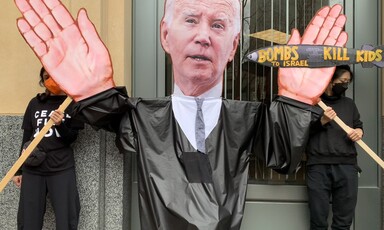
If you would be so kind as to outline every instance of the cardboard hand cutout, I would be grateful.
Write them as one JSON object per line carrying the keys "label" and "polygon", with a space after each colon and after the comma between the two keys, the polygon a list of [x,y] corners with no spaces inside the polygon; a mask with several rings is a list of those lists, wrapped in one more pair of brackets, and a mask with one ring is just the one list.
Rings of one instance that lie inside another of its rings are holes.
{"label": "cardboard hand cutout", "polygon": [[24,38],[41,62],[49,74],[62,89],[76,101],[83,99],[111,88],[115,86],[112,76],[113,72],[112,65],[109,53],[99,36],[94,26],[88,17],[85,9],[81,9],[75,22],[69,12],[61,2],[57,0],[49,1],[37,1],[15,0],[16,4],[23,16],[17,20],[17,25],[20,32]]}
{"label": "cardboard hand cutout", "polygon": [[[328,85],[333,74],[335,67],[330,67],[326,68],[279,68],[278,79],[279,90],[277,94],[287,97],[312,105],[317,104],[320,96],[324,91]],[[347,33],[342,30],[346,22],[346,17],[341,13],[342,9],[342,5],[334,5],[332,8],[327,6],[320,9],[309,23],[302,38],[296,29],[293,30],[291,37],[288,42],[289,45],[305,44],[306,45],[333,45],[342,47],[346,44],[348,38]]]}

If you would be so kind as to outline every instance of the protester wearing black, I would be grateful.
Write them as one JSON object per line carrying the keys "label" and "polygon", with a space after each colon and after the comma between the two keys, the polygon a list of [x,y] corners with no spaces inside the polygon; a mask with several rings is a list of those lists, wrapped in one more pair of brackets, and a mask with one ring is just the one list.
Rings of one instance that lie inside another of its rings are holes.
{"label": "protester wearing black", "polygon": [[[22,149],[26,148],[29,141],[33,139],[44,126],[50,118],[54,121],[54,124],[25,162],[21,169],[13,179],[16,185],[21,188],[18,215],[18,229],[29,230],[41,230],[43,226],[43,222],[46,205],[46,198],[48,193],[52,204],[56,220],[56,229],[77,229],[80,207],[79,197],[77,189],[75,170],[75,164],[73,150],[70,145],[76,140],[78,134],[78,130],[83,128],[83,123],[75,120],[67,113],[63,113],[57,110],[66,97],[49,77],[43,68],[41,71],[41,82],[47,89],[45,93],[39,94],[30,101],[24,115],[22,127],[23,131]],[[66,111],[71,111],[71,106]]]}
{"label": "protester wearing black", "polygon": [[[350,229],[353,220],[357,197],[359,168],[357,164],[357,153],[354,142],[360,139],[363,134],[363,126],[359,112],[353,100],[343,95],[353,77],[353,75],[348,65],[337,67],[330,84],[321,98],[328,107],[323,116],[316,122],[312,125],[310,137],[307,149],[308,162],[307,179],[308,192],[311,226],[311,230],[328,229],[327,220],[331,201],[333,214],[332,223],[332,229]],[[346,123],[351,129],[348,134],[339,127],[336,123],[330,120],[335,118],[337,112],[338,117]]]}

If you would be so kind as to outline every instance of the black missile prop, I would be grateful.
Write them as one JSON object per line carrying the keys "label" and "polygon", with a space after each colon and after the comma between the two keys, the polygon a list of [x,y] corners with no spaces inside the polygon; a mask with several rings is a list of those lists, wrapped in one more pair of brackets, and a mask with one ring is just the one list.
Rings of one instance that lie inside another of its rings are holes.
{"label": "black missile prop", "polygon": [[363,45],[360,50],[336,46],[316,45],[276,45],[262,48],[251,52],[247,56],[249,60],[271,67],[283,67],[281,68],[298,67],[315,68],[330,67],[348,64],[348,65],[361,63],[364,68],[369,68],[374,66],[379,67],[384,67],[383,52],[384,46],[374,47],[370,45]]}

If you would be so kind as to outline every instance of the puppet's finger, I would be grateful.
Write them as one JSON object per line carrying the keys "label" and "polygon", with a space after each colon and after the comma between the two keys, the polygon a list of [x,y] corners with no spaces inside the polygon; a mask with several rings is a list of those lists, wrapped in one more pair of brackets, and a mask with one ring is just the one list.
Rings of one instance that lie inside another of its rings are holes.
{"label": "puppet's finger", "polygon": [[314,44],[317,36],[318,36],[320,31],[320,27],[319,27],[312,25],[313,26],[308,26],[303,36],[301,44]]}
{"label": "puppet's finger", "polygon": [[40,0],[30,0],[30,4],[36,13],[40,18],[42,22],[51,32],[55,37],[62,29],[58,24],[54,18],[51,12],[45,4]]}
{"label": "puppet's finger", "polygon": [[347,19],[345,15],[340,15],[337,19],[335,23],[334,27],[344,28]]}
{"label": "puppet's finger", "polygon": [[342,6],[340,5],[334,5],[330,10],[326,17],[325,18],[323,24],[322,23],[321,27],[329,31],[336,26],[340,26],[342,24],[346,22],[341,20],[346,17],[339,17],[341,16]]}
{"label": "puppet's finger", "polygon": [[338,38],[335,45],[338,46],[344,47],[347,43],[348,39],[348,34],[344,31],[343,31]]}
{"label": "puppet's finger", "polygon": [[41,39],[32,29],[28,22],[23,18],[21,18],[17,20],[17,24],[19,31],[29,45],[40,59],[47,53],[47,49],[46,45]]}
{"label": "puppet's finger", "polygon": [[52,39],[52,34],[48,28],[44,23],[40,23],[34,27],[34,30],[37,35],[44,41],[46,42],[47,41],[51,39]]}
{"label": "puppet's finger", "polygon": [[56,37],[62,30],[62,29],[58,24],[54,18],[51,14],[44,17],[43,20],[45,24],[50,30],[53,35],[54,36]]}
{"label": "puppet's finger", "polygon": [[100,38],[94,25],[89,19],[87,13],[85,9],[81,9],[78,14],[78,23],[79,29],[84,39],[86,44],[88,45],[89,51],[92,55],[98,56],[99,60],[100,58],[104,59],[102,63],[109,62],[109,55],[106,48],[104,44]]}
{"label": "puppet's finger", "polygon": [[31,7],[29,3],[25,0],[14,0],[15,4],[21,13],[25,12],[31,9]]}
{"label": "puppet's finger", "polygon": [[[44,0],[44,3],[48,8],[51,12],[55,21],[57,22],[60,27],[64,29],[74,24],[74,19],[66,8],[60,1],[56,0]],[[37,0],[35,1],[41,2],[41,0]]]}
{"label": "puppet's finger", "polygon": [[[346,42],[344,39],[344,33],[343,36],[341,34],[340,36],[336,38],[332,37],[329,37],[325,40],[324,45],[332,45],[343,46],[347,43]],[[341,35],[341,39],[340,37]]]}
{"label": "puppet's finger", "polygon": [[[335,27],[339,29],[338,34],[335,34],[336,31],[334,29],[335,23],[337,20],[338,19],[328,18],[328,19],[324,21],[324,25],[320,28],[319,32],[314,42],[314,44],[320,44],[318,45],[324,44],[324,41],[330,36],[334,38],[337,38],[341,30],[341,28],[337,27]],[[332,34],[329,33],[333,30],[334,33]]]}
{"label": "puppet's finger", "polygon": [[330,44],[325,42],[329,37],[336,41],[337,39],[340,35],[344,28],[345,22],[346,24],[346,19],[345,15],[340,15],[334,22],[333,26],[330,28],[322,27],[317,38],[315,42],[315,44],[320,44],[333,45],[335,44]]}
{"label": "puppet's finger", "polygon": [[78,17],[78,22],[79,29],[86,43],[89,47],[89,49],[95,51],[95,52],[99,51],[101,52],[105,51],[105,46],[101,40],[98,33],[97,32],[95,27],[91,21],[89,19],[87,13],[85,9],[81,9],[79,12]]}
{"label": "puppet's finger", "polygon": [[341,5],[337,4],[335,4],[331,9],[329,12],[327,19],[329,18],[331,21],[335,21],[332,19],[335,19],[339,17],[339,14],[340,16],[343,8]]}
{"label": "puppet's finger", "polygon": [[22,14],[25,19],[31,27],[35,27],[41,21],[39,16],[38,16],[34,10],[28,2],[24,0],[15,0],[15,3],[17,7]]}
{"label": "puppet's finger", "polygon": [[40,0],[29,0],[29,3],[31,6],[36,12],[39,16],[40,18],[44,18],[47,15],[51,13],[44,3]]}
{"label": "puppet's finger", "polygon": [[328,45],[332,45],[336,44],[336,42],[342,31],[342,28],[336,27],[332,29],[329,34],[328,37],[333,38],[335,41],[335,43],[331,44],[325,44]]}
{"label": "puppet's finger", "polygon": [[[335,45],[337,45],[341,40],[339,39],[341,39],[346,42],[340,46],[344,46],[347,42],[348,36],[344,30],[344,25],[345,27],[346,21],[347,19],[345,15],[340,15],[336,21],[335,24],[334,28],[331,30],[330,35],[330,36],[335,37],[337,37],[337,41]],[[343,34],[343,35],[341,38],[340,36]]]}
{"label": "puppet's finger", "polygon": [[303,40],[302,44],[323,44],[328,37],[329,33],[334,26],[338,26],[339,24],[343,24],[341,20],[337,23],[336,23],[339,18],[340,14],[342,10],[342,6],[337,4],[331,8],[327,6],[320,9],[313,18],[306,29],[303,36]]}
{"label": "puppet's finger", "polygon": [[314,44],[314,42],[317,37],[321,27],[322,27],[326,18],[327,17],[330,10],[330,7],[326,6],[326,7],[321,8],[312,19],[311,21],[305,30],[304,34],[303,35],[302,44]]}
{"label": "puppet's finger", "polygon": [[[18,8],[22,14],[24,18],[35,32],[43,41],[47,41],[52,38],[52,35],[51,30],[49,25],[47,26],[45,21],[42,21],[42,17],[46,17],[48,22],[50,22],[48,14],[49,14],[49,11],[41,1],[40,2],[42,6],[37,5],[37,0],[32,0],[28,2],[24,0],[15,0],[15,2]],[[53,27],[57,28],[57,24],[55,21],[56,26]],[[58,29],[53,29],[56,31]]]}

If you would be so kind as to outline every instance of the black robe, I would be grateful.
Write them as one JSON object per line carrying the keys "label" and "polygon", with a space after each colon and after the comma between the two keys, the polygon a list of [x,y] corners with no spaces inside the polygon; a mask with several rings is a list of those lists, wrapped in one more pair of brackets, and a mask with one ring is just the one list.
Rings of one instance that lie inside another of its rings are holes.
{"label": "black robe", "polygon": [[262,103],[223,100],[219,119],[217,124],[206,140],[206,154],[198,153],[189,142],[175,119],[172,109],[171,97],[153,99],[127,98],[123,91],[110,90],[85,101],[78,103],[79,116],[83,116],[91,125],[113,131],[117,134],[116,143],[121,153],[136,152],[138,157],[138,175],[141,228],[147,230],[154,229],[175,230],[204,229],[208,230],[221,229],[239,229],[243,215],[246,193],[249,163],[249,157],[255,146],[262,146],[257,141],[263,140],[257,135],[263,133],[262,127],[264,110]]}
{"label": "black robe", "polygon": [[[267,120],[267,111],[264,105],[258,102],[237,101],[223,99],[219,119],[216,126],[206,139],[206,154],[198,153],[189,142],[175,119],[172,109],[171,97],[151,99],[128,98],[124,89],[117,88],[106,91],[80,102],[76,106],[77,115],[96,128],[102,128],[116,133],[116,144],[121,153],[137,152],[138,168],[139,196],[141,228],[145,230],[159,229],[170,230],[215,230],[240,229],[245,203],[250,155],[255,154],[272,162],[268,166],[280,168],[284,167],[295,168],[296,161],[291,167],[290,157],[288,161],[282,161],[282,157],[272,156],[274,144],[268,143],[271,135],[268,126],[275,123]],[[266,149],[270,151],[264,156]]]}

